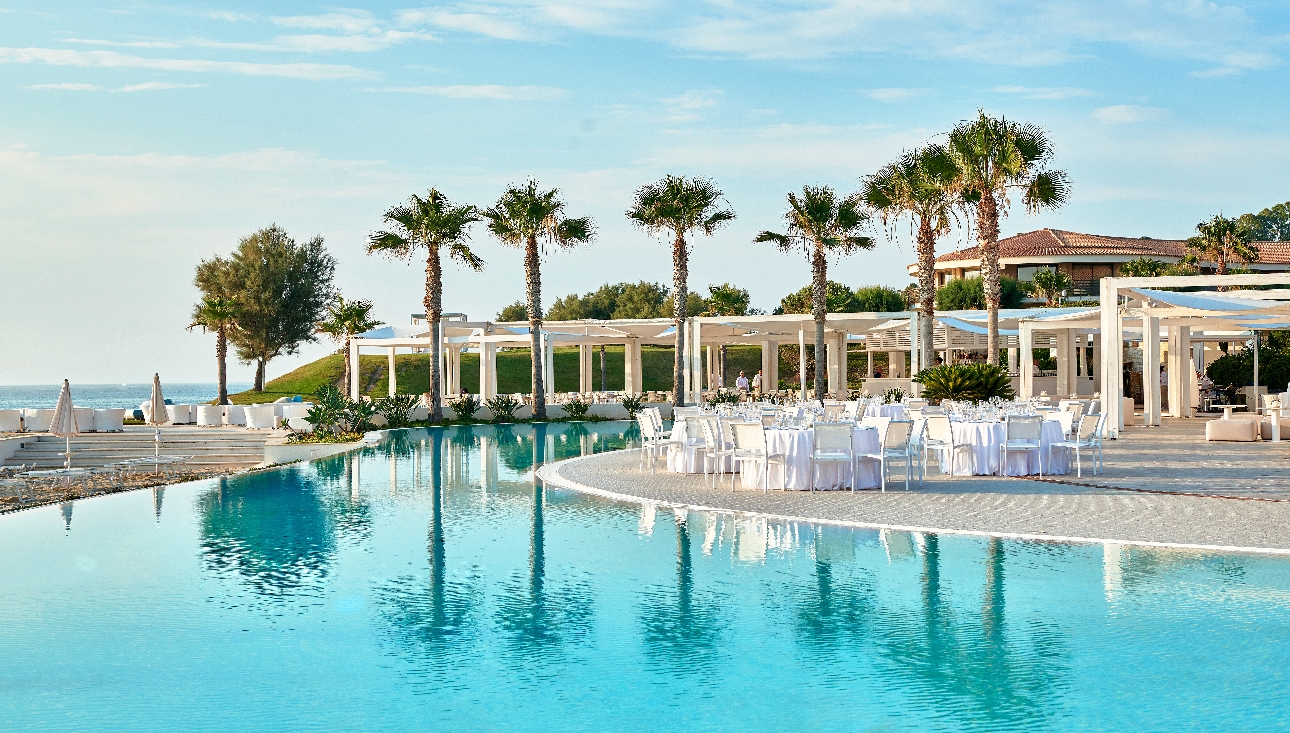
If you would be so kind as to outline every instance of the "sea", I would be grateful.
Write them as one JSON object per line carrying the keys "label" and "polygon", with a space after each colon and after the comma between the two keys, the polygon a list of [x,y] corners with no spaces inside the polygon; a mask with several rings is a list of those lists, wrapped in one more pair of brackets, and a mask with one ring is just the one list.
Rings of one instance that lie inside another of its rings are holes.
{"label": "sea", "polygon": [[[71,388],[73,404],[78,407],[95,408],[121,408],[134,409],[150,399],[152,383],[126,384],[73,384]],[[0,386],[0,409],[14,409],[19,408],[48,409],[55,408],[62,384]],[[168,383],[162,382],[163,397],[173,404],[200,404],[210,402],[218,397],[217,383]],[[252,383],[228,383],[229,394],[251,389]]]}

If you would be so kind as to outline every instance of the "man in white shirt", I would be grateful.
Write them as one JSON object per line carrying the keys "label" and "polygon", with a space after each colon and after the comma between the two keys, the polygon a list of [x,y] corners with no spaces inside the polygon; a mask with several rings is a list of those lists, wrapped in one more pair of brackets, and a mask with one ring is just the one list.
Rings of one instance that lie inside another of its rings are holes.
{"label": "man in white shirt", "polygon": [[760,395],[763,385],[762,372],[759,370],[757,374],[753,378],[751,385],[751,388],[754,395]]}
{"label": "man in white shirt", "polygon": [[737,379],[736,380],[736,387],[740,392],[747,393],[749,390],[749,381],[746,377],[744,372],[740,371]]}

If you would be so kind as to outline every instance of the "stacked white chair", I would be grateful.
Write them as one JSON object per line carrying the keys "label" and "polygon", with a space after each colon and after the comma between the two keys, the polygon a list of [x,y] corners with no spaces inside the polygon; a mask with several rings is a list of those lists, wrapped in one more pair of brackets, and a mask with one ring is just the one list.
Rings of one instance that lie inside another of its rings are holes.
{"label": "stacked white chair", "polygon": [[786,465],[786,455],[769,453],[764,426],[759,423],[741,422],[732,422],[731,427],[734,446],[734,460],[737,465],[751,462],[760,470],[763,492],[768,492],[770,466],[773,464]]}
{"label": "stacked white chair", "polygon": [[880,467],[880,490],[884,493],[890,459],[903,459],[905,467],[905,487],[907,491],[910,485],[913,459],[911,440],[913,421],[889,420],[884,430],[880,430],[880,447],[877,453],[861,453],[856,457],[879,461]]}
{"label": "stacked white chair", "polygon": [[1077,469],[1077,477],[1082,477],[1081,454],[1081,449],[1092,451],[1094,460],[1093,469],[1093,475],[1098,475],[1102,466],[1102,434],[1105,423],[1105,415],[1087,415],[1082,417],[1072,438],[1063,441],[1055,446],[1065,449],[1069,452],[1074,452]]}
{"label": "stacked white chair", "polygon": [[[706,451],[706,457],[711,459],[714,465],[712,485],[715,489],[718,477],[724,475],[725,462],[727,458],[733,458],[735,452],[732,446],[728,445],[721,430],[721,423],[716,419],[703,419],[698,421],[701,426],[707,446]],[[734,488],[735,472],[731,472],[732,489]],[[705,475],[707,470],[705,461]]]}
{"label": "stacked white chair", "polygon": [[643,467],[647,457],[649,458],[651,473],[654,473],[658,454],[662,446],[661,434],[656,428],[653,421],[648,414],[638,414],[637,421],[640,428],[642,437],[638,469],[643,473]]}

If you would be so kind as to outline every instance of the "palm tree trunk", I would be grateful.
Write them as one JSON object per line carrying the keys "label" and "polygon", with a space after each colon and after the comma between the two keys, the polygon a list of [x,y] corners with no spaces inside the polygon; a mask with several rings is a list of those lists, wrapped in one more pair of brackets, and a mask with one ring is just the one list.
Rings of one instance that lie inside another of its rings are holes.
{"label": "palm tree trunk", "polygon": [[530,236],[526,244],[525,264],[527,292],[527,306],[529,319],[531,342],[531,355],[533,394],[533,418],[542,420],[546,420],[545,386],[543,380],[543,357],[540,334],[542,323],[540,270],[540,261],[536,236]]}
{"label": "palm tree trunk", "polygon": [[934,363],[933,353],[935,294],[936,290],[934,266],[935,260],[935,238],[929,220],[920,218],[917,237],[919,279],[918,286],[918,298],[921,314],[919,332],[920,355],[919,362],[923,369],[929,368]]}
{"label": "palm tree trunk", "polygon": [[827,263],[823,243],[817,240],[814,246],[814,252],[812,260],[813,278],[812,303],[812,314],[815,322],[814,385],[816,398],[822,402],[826,391],[827,356],[824,337],[827,308]]}
{"label": "palm tree trunk", "polygon": [[217,330],[216,355],[217,359],[218,405],[229,405],[227,385],[227,326],[221,322]]}
{"label": "palm tree trunk", "polygon": [[342,378],[341,391],[347,398],[350,394],[352,379],[351,381],[350,364],[351,337],[347,332],[343,341],[342,352]]}
{"label": "palm tree trunk", "polygon": [[438,246],[427,246],[426,278],[424,304],[427,320],[430,327],[431,349],[430,390],[430,421],[435,422],[441,421],[443,416],[442,408],[443,398],[441,387],[442,353],[440,340],[442,312],[442,265]]}
{"label": "palm tree trunk", "polygon": [[982,259],[982,272],[984,295],[986,303],[988,328],[987,339],[987,362],[996,366],[999,362],[999,333],[998,326],[1000,295],[1000,280],[998,238],[999,232],[997,203],[991,192],[986,192],[977,207],[978,241]]}
{"label": "palm tree trunk", "polygon": [[684,387],[685,341],[684,328],[687,315],[686,307],[688,298],[688,252],[683,232],[678,231],[674,243],[673,253],[674,271],[673,275],[675,343],[673,385],[673,406],[683,406],[685,402]]}
{"label": "palm tree trunk", "polygon": [[266,360],[262,358],[257,360],[257,366],[254,381],[253,389],[257,392],[264,392],[266,364]]}

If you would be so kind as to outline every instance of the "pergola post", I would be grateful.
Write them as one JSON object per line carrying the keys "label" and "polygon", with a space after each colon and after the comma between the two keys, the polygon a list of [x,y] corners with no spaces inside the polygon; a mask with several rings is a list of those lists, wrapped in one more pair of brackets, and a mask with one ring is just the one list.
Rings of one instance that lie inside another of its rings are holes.
{"label": "pergola post", "polygon": [[595,391],[592,385],[592,357],[593,347],[589,344],[579,344],[579,393],[587,393]]}
{"label": "pergola post", "polygon": [[690,404],[698,404],[702,402],[702,379],[703,369],[701,348],[702,344],[701,322],[691,318],[690,338],[688,343],[689,359],[689,393],[686,401]]}
{"label": "pergola post", "polygon": [[1190,326],[1170,326],[1169,331],[1169,352],[1167,365],[1169,414],[1174,418],[1192,417],[1192,410],[1194,406],[1190,404],[1191,359]]}
{"label": "pergola post", "polygon": [[705,367],[705,376],[704,381],[707,388],[712,390],[717,388],[716,371],[714,348],[713,344],[707,344],[704,351]]}
{"label": "pergola post", "polygon": [[629,389],[636,395],[643,394],[643,376],[642,353],[642,346],[638,340],[633,339],[631,352],[632,364],[632,378]]}
{"label": "pergola post", "polygon": [[541,342],[543,350],[543,365],[544,393],[549,399],[556,393],[555,382],[554,347],[554,338],[550,332],[543,332]]}
{"label": "pergola post", "polygon": [[1159,339],[1159,318],[1151,316],[1148,311],[1142,318],[1142,343],[1143,358],[1144,426],[1159,426],[1161,418],[1160,399],[1160,373],[1161,359]]}
{"label": "pergola post", "polygon": [[479,393],[481,400],[486,401],[497,396],[496,377],[496,345],[481,338],[480,345],[480,357],[479,366],[480,370]]}
{"label": "pergola post", "polygon": [[845,391],[845,370],[841,365],[845,359],[845,334],[836,334],[826,341],[827,369],[828,389],[831,396]]}
{"label": "pergola post", "polygon": [[888,378],[905,378],[905,360],[903,351],[887,351],[888,359]]}
{"label": "pergola post", "polygon": [[392,397],[397,394],[396,355],[395,347],[388,347],[388,394]]}
{"label": "pergola post", "polygon": [[865,378],[868,379],[873,377],[874,369],[874,351],[869,348],[869,344],[866,342],[867,369]]}
{"label": "pergola post", "polygon": [[1034,396],[1034,363],[1033,358],[1034,324],[1021,319],[1018,323],[1020,359],[1019,367],[1020,375],[1020,398],[1028,400]]}
{"label": "pergola post", "polygon": [[347,386],[351,400],[358,400],[360,395],[359,356],[359,345],[356,340],[351,340],[350,350],[347,356],[349,360],[349,374],[350,382]]}
{"label": "pergola post", "polygon": [[462,347],[459,346],[452,348],[451,355],[452,377],[451,389],[454,397],[462,391],[462,382],[461,378],[462,374],[461,369]]}
{"label": "pergola post", "polygon": [[1070,377],[1071,369],[1071,337],[1070,332],[1058,331],[1056,341],[1056,355],[1057,377],[1056,395],[1063,398],[1071,394],[1072,381]]}
{"label": "pergola post", "polygon": [[800,385],[801,393],[799,399],[805,400],[807,393],[807,373],[806,362],[805,339],[805,331],[799,328],[799,367]]}
{"label": "pergola post", "polygon": [[1019,364],[1019,348],[1007,348],[1007,356],[1008,360],[1007,367],[1010,374],[1018,374]]}
{"label": "pergola post", "polygon": [[776,392],[778,388],[778,343],[774,341],[762,341],[762,392]]}

